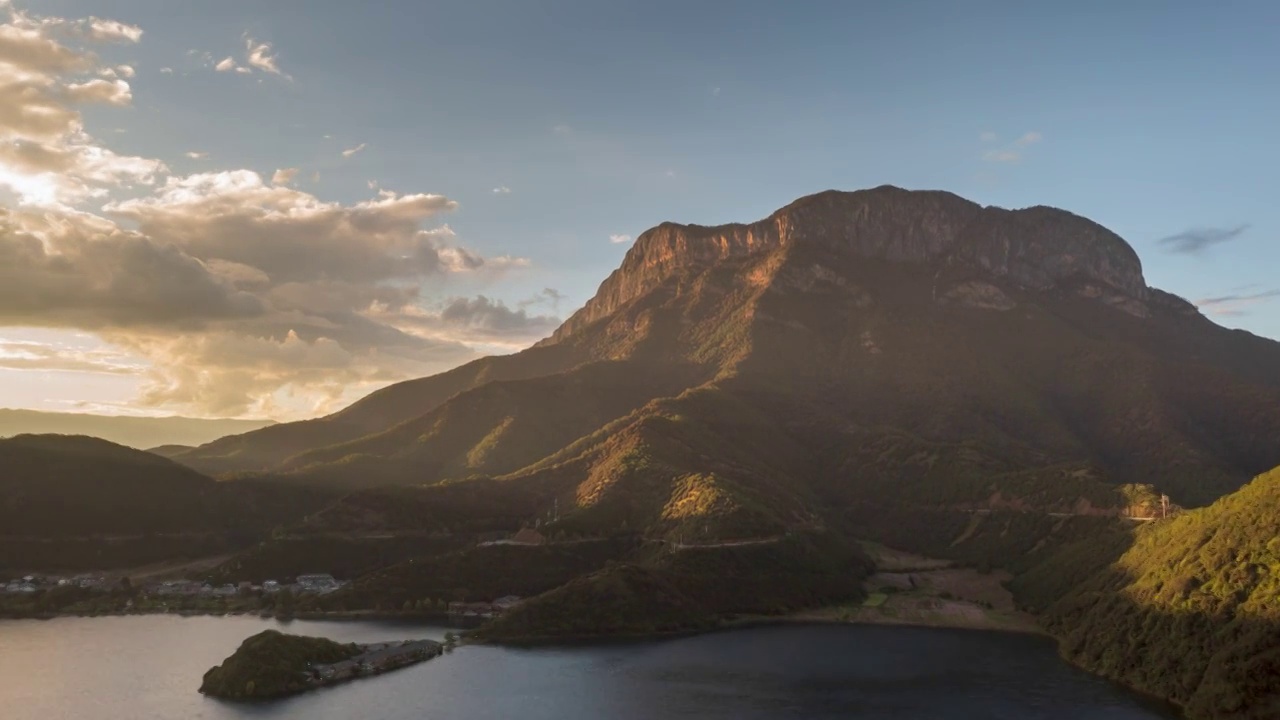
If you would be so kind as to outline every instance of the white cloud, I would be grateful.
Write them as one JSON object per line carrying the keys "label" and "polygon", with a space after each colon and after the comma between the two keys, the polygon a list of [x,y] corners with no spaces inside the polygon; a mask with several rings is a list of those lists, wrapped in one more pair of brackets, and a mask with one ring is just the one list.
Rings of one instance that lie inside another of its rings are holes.
{"label": "white cloud", "polygon": [[627,234],[612,234],[608,237],[611,244],[621,244],[630,243],[632,240],[632,236]]}
{"label": "white cloud", "polygon": [[1043,138],[1041,133],[1034,131],[1030,131],[1025,133],[1016,140],[1015,139],[1014,144],[1020,147],[1026,147],[1040,142]]}
{"label": "white cloud", "polygon": [[288,78],[278,67],[276,56],[272,54],[272,47],[270,43],[257,41],[246,34],[244,38],[247,52],[246,64],[265,72]]}
{"label": "white cloud", "polygon": [[73,103],[102,103],[122,106],[127,105],[131,102],[132,98],[130,85],[123,80],[94,79],[81,83],[75,83],[65,86],[66,97]]}
{"label": "white cloud", "polygon": [[366,148],[367,144],[365,143],[361,143],[354,147],[343,150],[341,154],[345,158],[349,158],[362,151]]}
{"label": "white cloud", "polygon": [[244,66],[238,66],[234,69],[236,73],[245,75],[252,74],[252,69]]}
{"label": "white cloud", "polygon": [[272,185],[289,185],[293,183],[294,179],[298,172],[298,168],[285,168],[281,169],[277,169],[273,175],[271,181]]}
{"label": "white cloud", "polygon": [[175,71],[170,67],[161,67],[160,69],[160,73],[165,74],[171,74]]}
{"label": "white cloud", "polygon": [[193,151],[189,151],[185,153],[186,157],[191,159],[196,160],[204,159],[208,157],[208,152]]}
{"label": "white cloud", "polygon": [[979,138],[981,142],[986,143],[990,143],[994,142],[998,140],[998,136],[996,133],[989,131],[985,131],[980,134]]}
{"label": "white cloud", "polygon": [[115,70],[121,77],[128,78],[133,78],[136,73],[134,68],[129,65],[120,65],[115,68]]}
{"label": "white cloud", "polygon": [[512,191],[508,187],[504,186],[499,186],[494,188],[492,192],[496,194],[508,194]]}
{"label": "white cloud", "polygon": [[215,70],[219,72],[226,72],[236,70],[237,65],[233,57],[229,56],[215,64]]}
{"label": "white cloud", "polygon": [[[1010,143],[1002,147],[989,150],[982,154],[982,159],[990,163],[1013,164],[1021,162],[1026,149],[1042,141],[1043,137],[1041,133],[1034,131],[1028,131]],[[997,138],[994,133],[983,133],[981,139],[988,143],[993,141]]]}
{"label": "white cloud", "polygon": [[88,21],[89,34],[91,38],[98,40],[129,42],[135,43],[139,41],[143,33],[141,28],[116,21],[91,17]]}

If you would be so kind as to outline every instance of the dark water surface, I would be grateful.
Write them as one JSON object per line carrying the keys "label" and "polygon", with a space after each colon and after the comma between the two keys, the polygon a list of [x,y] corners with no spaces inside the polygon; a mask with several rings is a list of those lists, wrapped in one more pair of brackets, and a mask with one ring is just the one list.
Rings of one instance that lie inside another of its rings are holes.
{"label": "dark water surface", "polygon": [[277,702],[245,706],[206,698],[196,693],[203,673],[232,652],[244,638],[269,627],[346,642],[444,636],[444,628],[369,622],[277,622],[252,618],[144,616],[0,622],[0,716],[7,720],[180,720],[240,718],[305,718],[309,720],[660,720],[666,718],[755,719],[1150,720],[1174,718],[1172,713],[1061,662],[1051,642],[1037,637],[935,629],[864,626],[774,626],[639,644],[517,650],[473,645],[411,668]]}

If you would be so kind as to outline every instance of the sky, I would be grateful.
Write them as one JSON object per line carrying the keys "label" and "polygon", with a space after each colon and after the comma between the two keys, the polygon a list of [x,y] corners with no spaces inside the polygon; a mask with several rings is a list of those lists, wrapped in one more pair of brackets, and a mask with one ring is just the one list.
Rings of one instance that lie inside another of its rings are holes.
{"label": "sky", "polygon": [[333,411],[390,382],[439,372],[483,354],[512,352],[548,334],[591,296],[641,232],[663,221],[709,224],[757,220],[806,193],[883,185],[948,190],[985,205],[1061,207],[1099,222],[1127,239],[1141,255],[1148,283],[1190,299],[1218,323],[1280,339],[1280,140],[1280,4],[1272,2],[776,2],[396,0],[360,4],[333,0],[0,0],[0,406],[86,412],[293,419]]}

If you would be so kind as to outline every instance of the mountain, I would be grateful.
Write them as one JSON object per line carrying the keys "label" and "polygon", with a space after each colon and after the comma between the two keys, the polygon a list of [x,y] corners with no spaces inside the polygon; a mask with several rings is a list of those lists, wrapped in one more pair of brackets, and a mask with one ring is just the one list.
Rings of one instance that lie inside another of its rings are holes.
{"label": "mountain", "polygon": [[936,505],[1030,503],[1043,508],[1116,512],[1126,501],[1114,488],[1127,484],[1150,485],[1187,507],[1210,502],[1280,460],[1272,439],[1280,430],[1280,344],[1214,324],[1183,299],[1145,285],[1139,257],[1120,237],[1087,219],[1049,207],[1009,210],[981,206],[946,192],[910,191],[886,186],[857,192],[826,192],[800,199],[758,223],[709,227],[666,223],[642,234],[600,291],[548,339],[516,355],[482,359],[440,375],[390,386],[327,418],[266,428],[172,454],[176,460],[208,473],[283,473],[294,481],[357,488],[388,484],[421,485],[482,475],[546,487],[545,502],[559,501],[563,521],[597,525],[622,519],[668,530],[687,524],[676,517],[704,502],[729,523],[712,532],[813,523],[821,503],[850,501],[891,492]]}
{"label": "mountain", "polygon": [[[754,224],[710,227],[666,223],[642,234],[596,295],[550,337],[528,350],[384,389],[330,417],[258,430],[172,454],[196,469],[294,486],[338,488],[343,496],[228,567],[300,572],[299,548],[340,544],[366,573],[344,590],[314,602],[322,609],[412,608],[513,593],[537,595],[481,631],[496,640],[696,630],[733,618],[860,601],[870,564],[854,538],[1011,574],[1008,585],[1020,607],[1039,613],[1070,659],[1183,704],[1194,717],[1275,717],[1276,662],[1275,476],[1248,481],[1280,463],[1280,343],[1220,327],[1183,299],[1147,285],[1136,253],[1124,240],[1090,220],[1053,208],[1004,209],[979,206],[952,194],[882,188],[807,196]],[[480,545],[532,525],[551,542],[544,546]],[[387,545],[354,546],[420,536],[433,547],[415,558]]]}
{"label": "mountain", "polygon": [[178,417],[143,417],[109,416],[74,413],[59,413],[0,408],[0,438],[21,434],[44,434],[87,435],[141,450],[161,446],[197,446],[230,434],[253,431],[274,424],[268,420],[204,419]]}

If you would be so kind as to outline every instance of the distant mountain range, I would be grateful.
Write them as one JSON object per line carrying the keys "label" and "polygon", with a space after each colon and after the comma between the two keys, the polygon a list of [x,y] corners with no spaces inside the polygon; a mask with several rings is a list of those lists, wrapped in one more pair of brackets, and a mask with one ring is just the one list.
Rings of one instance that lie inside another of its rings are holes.
{"label": "distant mountain range", "polygon": [[200,445],[222,437],[256,430],[275,424],[268,420],[208,419],[177,417],[139,417],[47,412],[18,409],[0,409],[0,438],[23,434],[52,434],[85,435],[140,449],[147,449],[162,446],[189,446]]}

